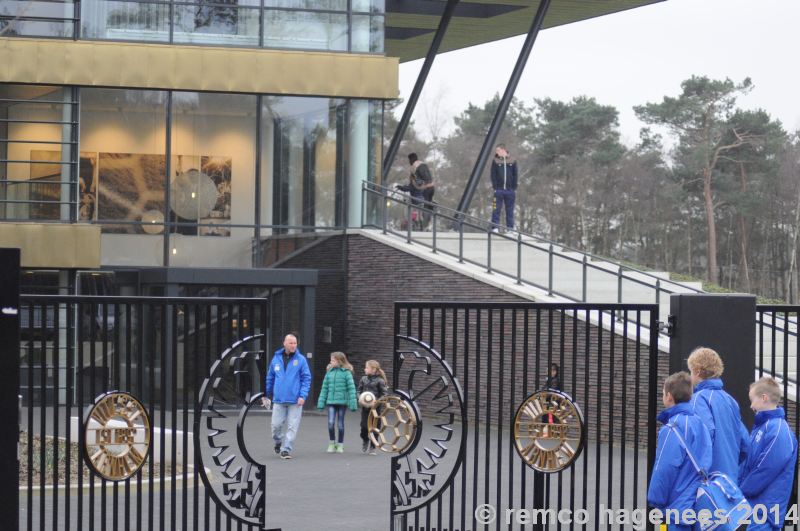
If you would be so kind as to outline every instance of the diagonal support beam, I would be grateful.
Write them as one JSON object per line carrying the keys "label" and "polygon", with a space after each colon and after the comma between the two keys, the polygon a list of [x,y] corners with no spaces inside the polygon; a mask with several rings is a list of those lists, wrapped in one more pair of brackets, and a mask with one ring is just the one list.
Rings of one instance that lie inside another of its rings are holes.
{"label": "diagonal support beam", "polygon": [[459,0],[448,0],[445,8],[416,82],[402,116],[388,148],[383,162],[382,173],[382,182],[386,181],[400,144],[408,126],[412,115],[442,41]]}
{"label": "diagonal support beam", "polygon": [[468,210],[492,149],[504,120],[536,38],[541,28],[550,4],[551,0],[540,0],[538,8],[532,24],[523,45],[504,93],[492,121],[488,132],[457,208],[457,212],[464,213]]}

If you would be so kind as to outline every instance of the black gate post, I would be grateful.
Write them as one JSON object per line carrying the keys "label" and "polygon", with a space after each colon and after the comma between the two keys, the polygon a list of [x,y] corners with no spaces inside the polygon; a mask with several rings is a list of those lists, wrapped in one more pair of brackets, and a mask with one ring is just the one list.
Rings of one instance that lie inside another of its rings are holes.
{"label": "black gate post", "polygon": [[0,521],[4,522],[3,527],[9,529],[17,529],[19,525],[19,492],[18,487],[19,467],[18,454],[19,420],[19,319],[18,315],[19,301],[20,249],[0,249],[0,316],[0,409],[7,420],[3,430],[4,434],[0,439],[0,495]]}
{"label": "black gate post", "polygon": [[726,391],[736,399],[740,406],[743,420],[747,426],[752,426],[753,414],[749,407],[749,384],[753,382],[755,377],[755,313],[756,297],[752,295],[738,294],[682,294],[670,296],[670,314],[675,316],[674,331],[671,339],[669,373],[687,369],[686,360],[693,349],[700,346],[711,348],[718,352],[726,367],[722,377]]}

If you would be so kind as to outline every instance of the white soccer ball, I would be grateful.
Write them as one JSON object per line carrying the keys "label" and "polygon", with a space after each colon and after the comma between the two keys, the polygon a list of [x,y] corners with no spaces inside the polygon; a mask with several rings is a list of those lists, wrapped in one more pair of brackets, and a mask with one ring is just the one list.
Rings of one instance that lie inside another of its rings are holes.
{"label": "white soccer ball", "polygon": [[363,407],[369,408],[373,407],[376,401],[376,398],[373,392],[368,391],[364,391],[359,397],[357,402]]}

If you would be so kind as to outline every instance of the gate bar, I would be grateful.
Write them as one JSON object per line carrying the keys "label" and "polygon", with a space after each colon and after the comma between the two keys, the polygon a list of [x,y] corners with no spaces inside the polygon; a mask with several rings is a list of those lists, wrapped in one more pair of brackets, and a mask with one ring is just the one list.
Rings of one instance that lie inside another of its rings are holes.
{"label": "gate bar", "polygon": [[[0,440],[0,477],[5,478],[0,484],[0,520],[11,529],[17,529],[19,525],[19,492],[17,481],[10,480],[19,476],[18,446],[19,416],[21,406],[19,400],[19,383],[18,379],[20,368],[19,314],[20,249],[0,249],[0,277],[4,280],[0,285],[0,358],[0,407],[8,423]],[[29,429],[28,439],[32,440]]]}
{"label": "gate bar", "polygon": [[457,212],[464,213],[468,210],[484,168],[488,160],[489,154],[502,125],[534,43],[543,23],[551,0],[540,0],[536,14],[521,50],[502,98],[499,104],[482,147],[457,208]]}

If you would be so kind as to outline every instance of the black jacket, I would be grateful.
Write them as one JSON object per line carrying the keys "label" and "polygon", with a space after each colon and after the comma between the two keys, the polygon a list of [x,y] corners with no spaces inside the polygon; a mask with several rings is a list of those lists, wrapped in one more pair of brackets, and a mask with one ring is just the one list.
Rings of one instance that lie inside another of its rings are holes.
{"label": "black jacket", "polygon": [[491,176],[492,186],[494,190],[516,190],[518,181],[518,170],[516,161],[508,157],[502,158],[495,155],[491,168]]}
{"label": "black jacket", "polygon": [[374,375],[364,375],[360,380],[357,389],[358,395],[366,391],[370,391],[375,395],[376,399],[382,397],[388,393],[387,385],[383,378],[376,374]]}

